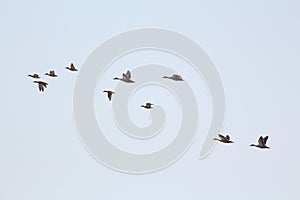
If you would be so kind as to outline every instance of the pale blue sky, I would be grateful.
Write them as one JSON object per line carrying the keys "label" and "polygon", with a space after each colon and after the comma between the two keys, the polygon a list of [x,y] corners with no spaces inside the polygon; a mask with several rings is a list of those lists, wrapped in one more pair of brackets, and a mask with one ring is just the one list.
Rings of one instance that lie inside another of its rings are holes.
{"label": "pale blue sky", "polygon": [[[296,1],[185,1],[123,1],[53,1],[49,2],[33,1],[8,1],[0,1],[0,49],[2,74],[0,87],[2,94],[1,106],[0,147],[0,199],[7,200],[76,199],[129,199],[133,200],[142,199],[184,199],[195,200],[200,198],[207,199],[299,199],[300,160],[298,155],[300,135],[299,125],[300,101],[300,62],[299,58],[300,46],[300,3]],[[171,29],[187,35],[202,46],[214,62],[223,80],[226,96],[226,115],[224,132],[229,132],[236,144],[230,146],[218,145],[206,160],[198,160],[202,136],[199,136],[183,158],[170,167],[157,173],[142,175],[131,175],[115,172],[103,166],[91,157],[82,146],[78,137],[73,119],[72,98],[76,75],[68,72],[63,68],[71,62],[75,63],[79,68],[91,51],[104,41],[112,36],[125,31],[143,27],[154,27]],[[53,67],[60,76],[57,80],[43,79],[49,82],[49,87],[44,94],[38,92],[36,87],[26,75],[33,72],[44,73]],[[256,141],[260,134],[269,135],[270,150],[262,151],[250,148],[249,144]]]}

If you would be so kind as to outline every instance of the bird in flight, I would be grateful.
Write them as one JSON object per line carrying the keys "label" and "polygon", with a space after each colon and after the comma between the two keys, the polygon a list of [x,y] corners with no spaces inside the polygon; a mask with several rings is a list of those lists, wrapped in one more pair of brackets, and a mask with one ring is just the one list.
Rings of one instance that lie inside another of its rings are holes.
{"label": "bird in flight", "polygon": [[127,70],[126,74],[124,73],[122,74],[122,78],[115,77],[113,80],[118,80],[128,83],[133,83],[136,81],[131,80],[131,74],[129,70]]}
{"label": "bird in flight", "polygon": [[38,79],[41,77],[37,74],[30,75],[32,74],[30,74],[27,76],[37,79]]}
{"label": "bird in flight", "polygon": [[45,75],[47,75],[51,77],[57,77],[57,75],[56,75],[54,70],[50,70],[49,73],[45,73]]}
{"label": "bird in flight", "polygon": [[78,71],[78,68],[77,70],[72,62],[69,67],[67,67],[65,68],[71,71]]}
{"label": "bird in flight", "polygon": [[153,106],[154,104],[147,102],[149,103],[144,104],[146,105],[142,105],[140,106],[146,109],[150,109],[154,107]]}
{"label": "bird in flight", "polygon": [[218,137],[220,138],[215,138],[213,139],[221,142],[224,143],[232,143],[234,142],[230,140],[230,136],[228,135],[224,136],[220,134],[218,134]]}
{"label": "bird in flight", "polygon": [[171,76],[165,76],[161,78],[165,78],[170,79],[172,80],[177,81],[183,81],[182,77],[180,75],[174,74]]}
{"label": "bird in flight", "polygon": [[260,136],[258,140],[258,145],[253,144],[249,145],[252,146],[257,147],[263,149],[267,149],[265,148],[269,149],[271,147],[266,146],[267,140],[268,140],[268,136],[265,137],[261,136]]}
{"label": "bird in flight", "polygon": [[38,85],[39,91],[44,92],[45,88],[47,88],[48,83],[41,81],[35,81],[32,83],[37,83]]}
{"label": "bird in flight", "polygon": [[109,101],[111,101],[113,93],[114,95],[115,93],[115,92],[107,90],[102,91],[105,93],[107,93],[107,98],[108,96]]}

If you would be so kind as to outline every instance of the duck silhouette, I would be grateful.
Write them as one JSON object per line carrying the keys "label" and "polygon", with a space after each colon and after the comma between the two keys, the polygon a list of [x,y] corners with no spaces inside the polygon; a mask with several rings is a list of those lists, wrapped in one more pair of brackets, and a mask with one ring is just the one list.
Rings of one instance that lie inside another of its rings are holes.
{"label": "duck silhouette", "polygon": [[213,139],[221,142],[224,143],[232,143],[234,142],[230,140],[230,136],[228,135],[224,136],[220,134],[218,134],[218,137],[220,138],[215,138]]}
{"label": "duck silhouette", "polygon": [[77,70],[72,62],[69,67],[67,67],[65,68],[71,71],[78,71],[78,68]]}
{"label": "duck silhouette", "polygon": [[154,107],[153,106],[154,104],[147,102],[149,103],[144,104],[146,105],[142,105],[140,106],[146,109],[150,109]]}
{"label": "duck silhouette", "polygon": [[48,83],[41,81],[35,81],[32,83],[37,83],[38,85],[39,91],[44,92],[45,88],[47,88]]}
{"label": "duck silhouette", "polygon": [[172,80],[177,81],[183,81],[182,77],[180,75],[174,74],[171,76],[165,76],[161,78],[165,78],[170,79]]}
{"label": "duck silhouette", "polygon": [[37,74],[32,74],[34,75],[29,74],[28,76],[32,78],[39,79],[41,77]]}
{"label": "duck silhouette", "polygon": [[118,80],[128,83],[133,83],[136,81],[131,80],[131,74],[129,70],[127,70],[126,74],[124,73],[122,74],[122,78],[115,77],[113,80]]}
{"label": "duck silhouette", "polygon": [[107,90],[102,91],[105,93],[107,93],[107,98],[108,96],[109,101],[111,101],[113,93],[114,95],[115,93],[115,92]]}
{"label": "duck silhouette", "polygon": [[257,145],[253,144],[249,145],[252,146],[263,149],[268,149],[271,147],[266,146],[267,141],[269,137],[267,135],[266,137],[260,136],[258,140],[258,144]]}
{"label": "duck silhouette", "polygon": [[56,75],[54,70],[50,70],[49,73],[45,73],[45,75],[47,75],[51,77],[57,77],[57,75]]}

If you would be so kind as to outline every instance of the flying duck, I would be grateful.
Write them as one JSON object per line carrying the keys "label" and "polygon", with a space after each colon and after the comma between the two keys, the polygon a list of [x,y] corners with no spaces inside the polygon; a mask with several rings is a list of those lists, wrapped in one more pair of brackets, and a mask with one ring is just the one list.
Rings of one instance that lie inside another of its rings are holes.
{"label": "flying duck", "polygon": [[142,105],[140,106],[146,109],[150,109],[154,107],[152,107],[154,104],[147,102],[149,103],[144,104],[146,105]]}
{"label": "flying duck", "polygon": [[165,76],[161,78],[165,78],[170,79],[172,80],[177,81],[183,81],[182,77],[180,75],[174,74],[171,76]]}
{"label": "flying duck", "polygon": [[113,93],[114,95],[115,93],[115,92],[107,90],[102,91],[105,93],[107,93],[107,98],[108,96],[109,101],[111,101]]}
{"label": "flying duck", "polygon": [[230,136],[228,135],[224,136],[220,134],[218,134],[218,137],[220,138],[215,138],[213,139],[221,142],[224,143],[232,143],[234,142],[230,140]]}
{"label": "flying duck", "polygon": [[118,80],[128,83],[133,83],[136,81],[131,80],[131,74],[129,70],[127,70],[126,74],[124,73],[122,74],[122,78],[115,77],[113,80]]}
{"label": "flying duck", "polygon": [[30,75],[32,74],[30,74],[27,76],[37,79],[38,79],[41,77],[37,74]]}
{"label": "flying duck", "polygon": [[44,92],[44,89],[47,88],[48,83],[41,81],[35,81],[32,83],[37,83],[38,85],[39,91]]}
{"label": "flying duck", "polygon": [[70,67],[67,67],[65,68],[71,71],[78,71],[78,68],[77,70],[72,62],[70,65]]}
{"label": "flying duck", "polygon": [[265,148],[269,149],[271,147],[266,146],[266,143],[268,139],[268,136],[265,137],[261,136],[260,136],[258,140],[258,145],[253,144],[249,145],[252,146],[257,147],[263,149],[267,149]]}
{"label": "flying duck", "polygon": [[47,75],[51,77],[57,77],[57,75],[56,75],[54,70],[50,70],[49,73],[45,73],[45,75]]}

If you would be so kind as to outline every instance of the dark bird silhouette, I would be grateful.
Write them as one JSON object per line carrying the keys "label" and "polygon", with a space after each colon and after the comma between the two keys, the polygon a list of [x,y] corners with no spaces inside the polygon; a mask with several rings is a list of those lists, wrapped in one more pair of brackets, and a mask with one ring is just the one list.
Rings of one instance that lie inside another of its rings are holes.
{"label": "dark bird silhouette", "polygon": [[39,91],[44,92],[45,88],[47,88],[48,83],[41,81],[35,81],[32,83],[37,83],[38,85]]}
{"label": "dark bird silhouette", "polygon": [[72,62],[69,67],[67,67],[65,68],[71,71],[78,71],[78,68],[77,70]]}
{"label": "dark bird silhouette", "polygon": [[165,76],[161,78],[165,78],[170,79],[172,80],[177,81],[183,81],[182,77],[180,75],[174,74],[171,76]]}
{"label": "dark bird silhouette", "polygon": [[261,136],[260,136],[258,140],[258,145],[253,144],[249,145],[252,146],[257,147],[263,149],[267,149],[265,148],[269,149],[271,147],[266,146],[267,140],[268,140],[268,136],[265,137]]}
{"label": "dark bird silhouette", "polygon": [[122,78],[115,77],[113,80],[118,80],[128,83],[133,83],[136,81],[131,80],[131,74],[129,70],[127,70],[126,74],[124,73],[122,74]]}
{"label": "dark bird silhouette", "polygon": [[47,75],[51,77],[57,77],[57,75],[56,75],[54,70],[50,70],[49,73],[45,73],[45,75]]}
{"label": "dark bird silhouette", "polygon": [[107,93],[107,98],[108,96],[109,101],[111,101],[113,93],[114,95],[115,93],[116,92],[105,90],[102,92]]}
{"label": "dark bird silhouette", "polygon": [[213,139],[221,142],[224,143],[232,143],[234,142],[230,140],[230,136],[228,135],[224,136],[220,134],[218,134],[218,137],[220,138],[215,138]]}
{"label": "dark bird silhouette", "polygon": [[142,105],[140,106],[146,109],[150,109],[154,107],[151,106],[155,105],[151,103],[147,103],[144,105]]}
{"label": "dark bird silhouette", "polygon": [[37,74],[30,75],[32,74],[30,74],[27,76],[37,79],[38,79],[41,77]]}

